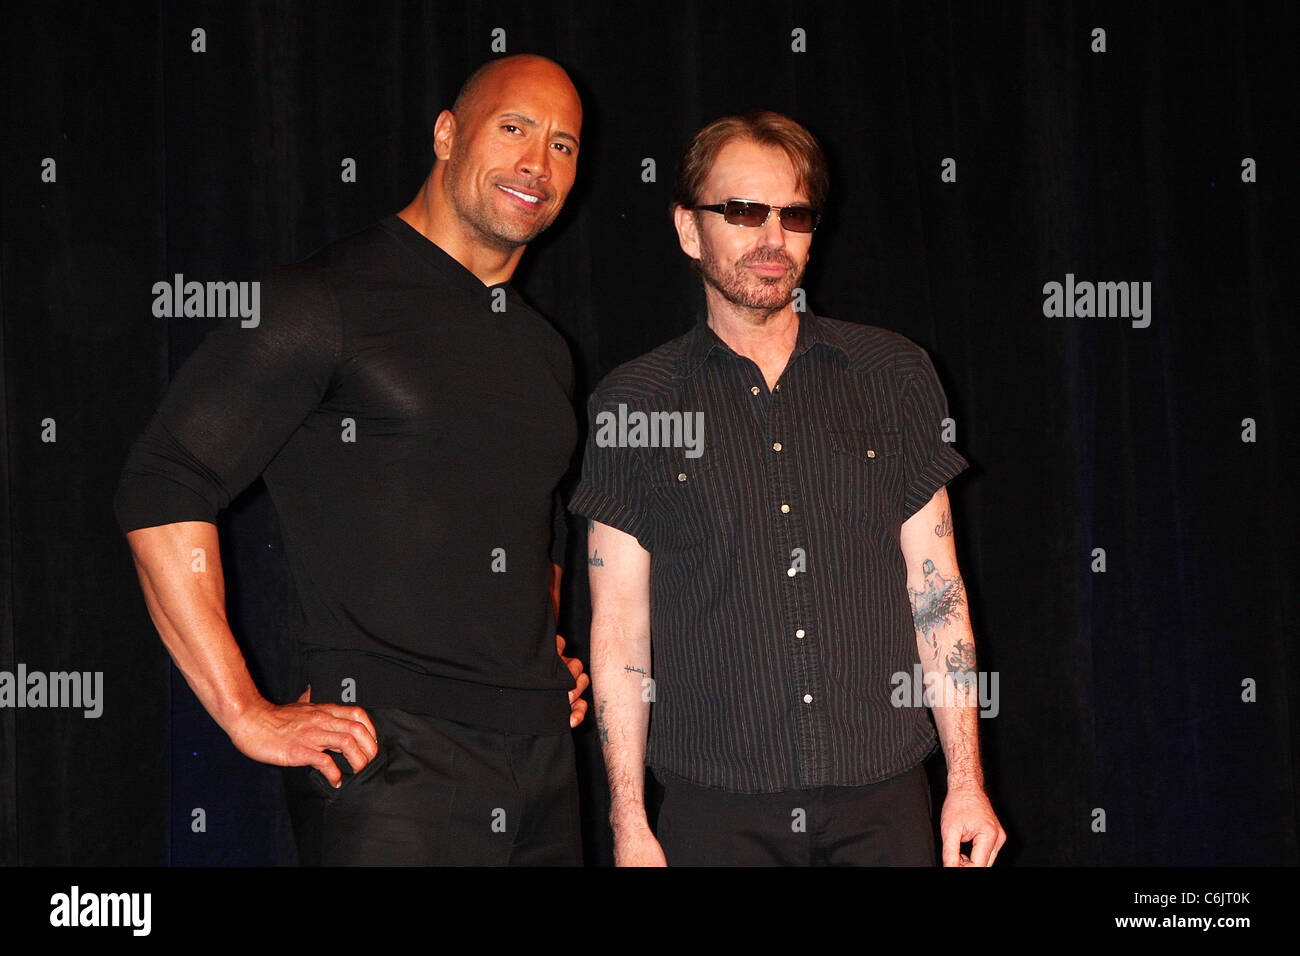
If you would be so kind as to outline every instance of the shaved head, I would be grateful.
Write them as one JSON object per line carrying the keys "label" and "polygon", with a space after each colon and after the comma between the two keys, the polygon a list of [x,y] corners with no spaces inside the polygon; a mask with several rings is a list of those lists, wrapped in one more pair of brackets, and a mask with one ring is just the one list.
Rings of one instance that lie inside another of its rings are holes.
{"label": "shaved head", "polygon": [[523,67],[548,67],[568,79],[567,74],[558,64],[548,58],[533,54],[516,54],[488,61],[476,69],[463,84],[451,108],[452,113],[463,120],[481,105],[484,93],[498,80]]}

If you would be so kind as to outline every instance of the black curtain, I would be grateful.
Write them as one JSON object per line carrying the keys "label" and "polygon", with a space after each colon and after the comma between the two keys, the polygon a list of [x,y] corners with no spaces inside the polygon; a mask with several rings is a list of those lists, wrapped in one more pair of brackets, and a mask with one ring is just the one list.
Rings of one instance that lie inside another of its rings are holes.
{"label": "black curtain", "polygon": [[[103,715],[66,708],[0,708],[0,862],[11,864],[276,864],[295,860],[276,771],[241,757],[197,704],[155,635],[109,501],[126,449],[211,321],[152,316],[155,281],[252,279],[407,204],[429,170],[433,122],[473,67],[504,50],[548,54],[571,71],[586,105],[578,183],[559,222],[527,252],[516,283],[572,344],[583,398],[606,371],[686,330],[703,303],[671,228],[666,206],[677,152],[692,132],[723,113],[763,107],[791,114],[819,135],[832,161],[833,194],[804,285],[815,312],[894,329],[929,349],[949,397],[958,448],[974,466],[951,486],[958,551],[971,599],[981,669],[999,674],[999,713],[981,723],[988,790],[1010,838],[1000,861],[1028,865],[1297,863],[1296,502],[1282,482],[1295,413],[1295,97],[1299,40],[1295,5],[810,3],[762,1],[722,8],[672,0],[649,5],[357,2],[34,5],[6,11],[2,239],[3,400],[0,483],[0,670],[103,672]],[[265,694],[283,701],[292,691],[294,599],[272,508],[258,482],[220,518],[231,622]],[[1150,320],[1044,315],[1045,283],[1150,282]],[[590,863],[609,862],[603,771],[590,720],[578,733]],[[589,616],[580,527],[572,537],[561,630],[585,657]],[[929,765],[939,798],[943,761]]]}

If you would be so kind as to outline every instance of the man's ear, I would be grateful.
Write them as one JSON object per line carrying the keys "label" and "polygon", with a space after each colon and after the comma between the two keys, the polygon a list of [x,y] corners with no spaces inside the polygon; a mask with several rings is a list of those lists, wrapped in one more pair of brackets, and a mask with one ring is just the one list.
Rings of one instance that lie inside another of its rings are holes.
{"label": "man's ear", "polygon": [[454,115],[450,110],[443,110],[437,118],[434,131],[434,139],[435,155],[437,159],[442,160],[449,158],[456,131],[456,123]]}
{"label": "man's ear", "polygon": [[695,213],[681,205],[676,205],[673,210],[674,223],[682,250],[693,259],[700,259],[700,240],[698,232],[698,224]]}

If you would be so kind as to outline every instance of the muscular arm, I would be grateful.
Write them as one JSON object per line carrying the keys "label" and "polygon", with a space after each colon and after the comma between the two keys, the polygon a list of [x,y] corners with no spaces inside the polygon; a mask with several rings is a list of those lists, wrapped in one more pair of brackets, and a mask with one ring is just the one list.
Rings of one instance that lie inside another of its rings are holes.
{"label": "muscular arm", "polygon": [[649,695],[645,691],[651,671],[650,615],[649,611],[650,555],[633,536],[598,522],[589,522],[588,551],[589,576],[592,600],[591,664],[597,725],[605,760],[611,795],[611,824],[614,834],[617,865],[663,865],[663,854],[650,831],[644,803],[644,765],[650,709]]}
{"label": "muscular arm", "polygon": [[951,513],[946,488],[940,487],[931,500],[901,526],[900,545],[907,568],[907,581],[925,687],[933,689],[931,707],[947,763],[948,791],[942,820],[944,865],[958,865],[960,841],[975,840],[970,861],[979,865],[991,863],[1006,838],[984,794],[978,735],[979,708],[975,648],[965,588],[956,560]]}
{"label": "muscular arm", "polygon": [[186,521],[133,530],[127,534],[149,613],[167,649],[204,707],[241,752],[256,760],[277,765],[316,767],[336,786],[343,776],[325,750],[341,751],[352,768],[359,771],[377,752],[375,728],[361,707],[309,703],[307,695],[298,703],[278,707],[265,699],[257,689],[227,622],[223,573],[216,525],[203,521]]}

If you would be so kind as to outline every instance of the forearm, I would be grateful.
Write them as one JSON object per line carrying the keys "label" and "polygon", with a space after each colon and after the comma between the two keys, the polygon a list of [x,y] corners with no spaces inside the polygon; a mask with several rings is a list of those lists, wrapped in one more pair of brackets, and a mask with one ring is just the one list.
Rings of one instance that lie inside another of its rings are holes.
{"label": "forearm", "polygon": [[647,825],[644,801],[644,763],[650,711],[650,636],[647,628],[630,627],[623,622],[595,617],[591,629],[591,666],[597,725],[607,771],[611,796],[611,824],[615,830]]}
{"label": "forearm", "polygon": [[251,706],[263,700],[255,685],[226,618],[224,583],[217,530],[210,522],[190,521],[133,530],[126,537],[132,550],[147,609],[169,653],[206,710],[228,734],[234,721]]}
{"label": "forearm", "polygon": [[927,631],[917,627],[917,646],[923,670],[923,687],[934,689],[927,695],[947,764],[949,789],[982,788],[983,782],[978,739],[979,713],[978,686],[974,641],[960,576],[954,582],[960,597],[953,602],[954,618],[950,624]]}

